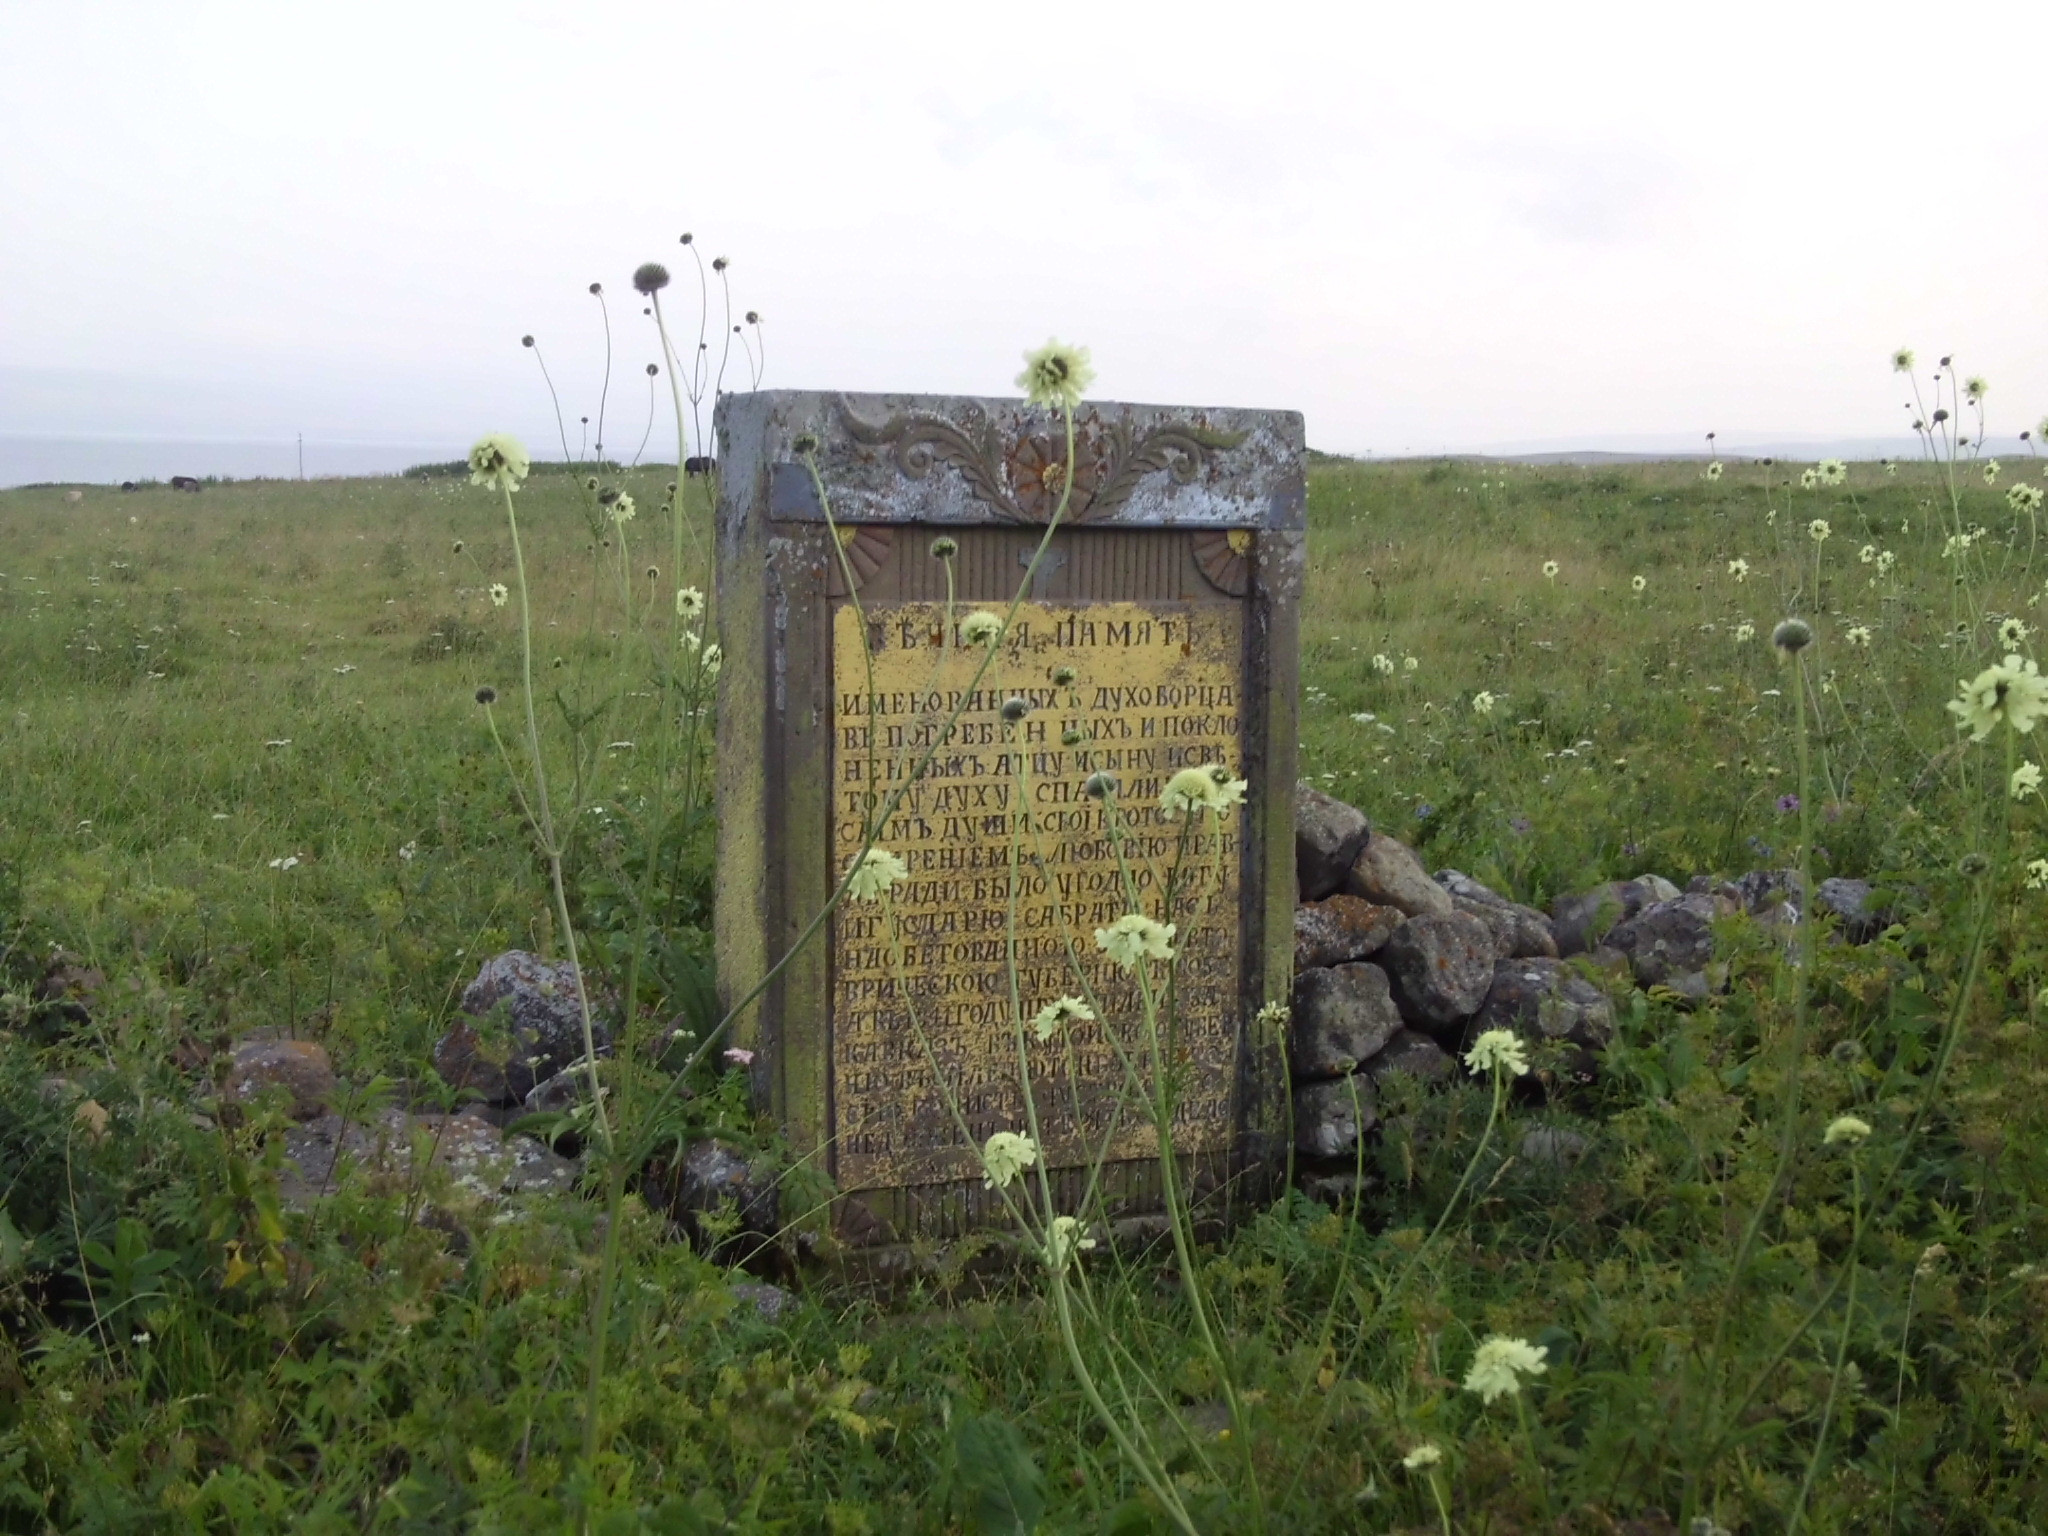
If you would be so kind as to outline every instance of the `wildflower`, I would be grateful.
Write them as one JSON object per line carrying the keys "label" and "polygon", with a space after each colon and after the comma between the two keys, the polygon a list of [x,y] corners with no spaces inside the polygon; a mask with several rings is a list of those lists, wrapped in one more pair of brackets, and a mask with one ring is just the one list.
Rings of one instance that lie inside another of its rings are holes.
{"label": "wildflower", "polygon": [[1025,356],[1025,368],[1015,381],[1032,405],[1071,411],[1079,406],[1084,391],[1095,379],[1087,348],[1063,345],[1056,340],[1049,340],[1044,347]]}
{"label": "wildflower", "polygon": [[1727,573],[1738,582],[1746,581],[1750,568],[1749,564],[1745,558],[1737,557],[1729,561],[1727,565]]}
{"label": "wildflower", "polygon": [[2038,858],[2029,862],[2026,867],[2028,888],[2034,890],[2048,889],[2048,858]]}
{"label": "wildflower", "polygon": [[956,540],[949,536],[940,536],[933,539],[929,547],[929,553],[932,558],[943,561],[955,557],[958,552],[958,545]]}
{"label": "wildflower", "polygon": [[1767,510],[1765,519],[1767,526],[1774,526],[1777,518],[1777,508],[1772,508]]}
{"label": "wildflower", "polygon": [[1464,1058],[1467,1067],[1477,1075],[1502,1069],[1512,1076],[1525,1075],[1529,1069],[1523,1044],[1514,1032],[1504,1029],[1491,1029],[1480,1034]]}
{"label": "wildflower", "polygon": [[502,608],[506,605],[509,599],[509,591],[503,583],[493,583],[489,589],[490,600],[494,606]]}
{"label": "wildflower", "polygon": [[1092,1020],[1097,1017],[1091,1007],[1082,999],[1071,996],[1062,996],[1041,1009],[1032,1019],[1032,1028],[1038,1040],[1047,1042],[1064,1024]]}
{"label": "wildflower", "polygon": [[1957,717],[1958,728],[1971,731],[1974,741],[1982,741],[2001,720],[2023,735],[2031,732],[2036,722],[2048,711],[2048,682],[2040,677],[2036,663],[2010,654],[2003,663],[1985,668],[1975,679],[1960,681],[1961,697],[1948,703],[1946,710]]}
{"label": "wildflower", "polygon": [[1915,354],[1911,348],[1902,348],[1895,351],[1892,357],[1892,366],[1896,372],[1906,373],[1911,371],[1915,363]]}
{"label": "wildflower", "polygon": [[701,659],[702,670],[706,677],[716,678],[722,666],[722,649],[716,642],[704,647]]}
{"label": "wildflower", "polygon": [[269,867],[275,870],[288,871],[296,867],[301,862],[295,854],[279,858],[275,858],[269,861]]}
{"label": "wildflower", "polygon": [[695,587],[686,587],[677,590],[675,597],[675,609],[678,617],[687,620],[696,620],[704,613],[705,601],[703,593]]}
{"label": "wildflower", "polygon": [[1419,669],[1419,659],[1412,655],[1408,655],[1403,658],[1403,670],[1412,674]]}
{"label": "wildflower", "polygon": [[1979,403],[1988,392],[1988,382],[1980,376],[1974,376],[1964,381],[1964,398],[1973,403]]}
{"label": "wildflower", "polygon": [[1878,551],[1874,544],[1866,544],[1857,552],[1860,563],[1867,565],[1873,564],[1877,558]]}
{"label": "wildflower", "polygon": [[1798,810],[1801,802],[1797,794],[1788,793],[1778,798],[1776,802],[1776,808],[1780,814],[1789,814]]}
{"label": "wildflower", "polygon": [[1807,531],[1810,539],[1817,544],[1823,542],[1831,536],[1831,527],[1826,519],[1815,519],[1809,522]]}
{"label": "wildflower", "polygon": [[460,555],[463,552],[465,545],[463,540],[458,539],[453,542],[452,549],[452,553]]}
{"label": "wildflower", "polygon": [[1383,653],[1377,653],[1372,657],[1371,664],[1376,673],[1383,675],[1391,675],[1396,669],[1396,665],[1392,658]]}
{"label": "wildflower", "polygon": [[1014,724],[1021,723],[1030,712],[1030,702],[1021,696],[1014,696],[1004,700],[999,712],[1001,718],[1005,723]]}
{"label": "wildflower", "polygon": [[1987,486],[1995,484],[2001,472],[2001,466],[1997,460],[1990,460],[1983,465],[1981,471],[1982,478]]}
{"label": "wildflower", "polygon": [[1116,776],[1105,771],[1097,771],[1089,776],[1084,782],[1084,792],[1091,798],[1106,799],[1115,795],[1118,790],[1118,781]]}
{"label": "wildflower", "polygon": [[1545,578],[1554,580],[1559,573],[1560,567],[1556,560],[1549,560],[1544,562],[1541,568],[1541,573]]}
{"label": "wildflower", "polygon": [[1647,589],[1647,578],[1639,574],[1631,579],[1631,589],[1639,595]]}
{"label": "wildflower", "polygon": [[1062,666],[1054,670],[1052,677],[1053,684],[1058,687],[1070,687],[1076,682],[1078,675],[1076,669],[1070,666]]}
{"label": "wildflower", "polygon": [[667,286],[670,280],[670,275],[664,265],[649,261],[637,268],[632,277],[633,288],[643,295],[652,296]]}
{"label": "wildflower", "polygon": [[2023,482],[2017,482],[2006,492],[2006,500],[2010,509],[2016,512],[2036,512],[2043,506],[2044,492],[2039,488]]}
{"label": "wildflower", "polygon": [[628,493],[620,492],[611,505],[611,515],[615,523],[622,525],[634,519],[638,512],[633,499]]}
{"label": "wildflower", "polygon": [[900,857],[884,849],[870,848],[852,868],[848,881],[848,895],[857,900],[872,900],[878,898],[907,877],[907,867]]}
{"label": "wildflower", "polygon": [[1056,1273],[1064,1273],[1076,1252],[1090,1250],[1096,1246],[1096,1240],[1086,1235],[1081,1223],[1076,1217],[1060,1216],[1053,1219],[1047,1229],[1046,1256],[1049,1267]]}
{"label": "wildflower", "polygon": [[495,688],[489,685],[482,685],[475,692],[474,697],[477,704],[487,707],[495,703],[497,696]]}
{"label": "wildflower", "polygon": [[1160,923],[1140,913],[1127,913],[1114,921],[1109,927],[1095,930],[1095,939],[1098,946],[1126,970],[1135,970],[1141,960],[1149,958],[1165,961],[1174,958],[1172,943],[1176,935],[1176,925]]}
{"label": "wildflower", "polygon": [[1526,1340],[1492,1334],[1480,1344],[1463,1383],[1464,1389],[1477,1393],[1489,1405],[1499,1397],[1517,1395],[1521,1388],[1520,1376],[1542,1374],[1546,1369],[1547,1349],[1529,1344]]}
{"label": "wildflower", "polygon": [[1999,626],[1998,634],[2001,644],[2009,649],[2015,648],[2030,636],[2031,631],[2025,623],[2016,616],[2006,618]]}
{"label": "wildflower", "polygon": [[2030,761],[2021,763],[2011,775],[2009,789],[2011,798],[2016,801],[2023,800],[2038,793],[2042,780],[2042,771],[2039,765]]}
{"label": "wildflower", "polygon": [[1404,1470],[1413,1471],[1423,1470],[1439,1464],[1443,1458],[1440,1448],[1430,1443],[1424,1443],[1416,1447],[1402,1458],[1401,1465]]}
{"label": "wildflower", "polygon": [[1706,469],[1706,478],[1710,481],[1715,481],[1722,477],[1724,470],[1722,462],[1717,460],[1709,463]]}
{"label": "wildflower", "polygon": [[1038,1161],[1038,1148],[1029,1136],[1015,1132],[1001,1131],[992,1135],[985,1144],[982,1154],[986,1188],[1006,1188],[1027,1168]]}
{"label": "wildflower", "polygon": [[1856,625],[1848,628],[1845,634],[1845,640],[1852,646],[1868,647],[1872,639],[1872,632],[1868,626]]}
{"label": "wildflower", "polygon": [[1878,574],[1882,576],[1888,574],[1896,563],[1896,553],[1887,549],[1879,554],[1876,562]]}
{"label": "wildflower", "polygon": [[1870,1136],[1871,1128],[1868,1123],[1854,1116],[1845,1115],[1836,1118],[1828,1125],[1824,1133],[1824,1146],[1845,1143],[1855,1147]]}
{"label": "wildflower", "polygon": [[1817,471],[1811,467],[1802,472],[1800,483],[1803,489],[1814,489],[1819,483],[1819,477]]}
{"label": "wildflower", "polygon": [[1804,621],[1795,617],[1783,620],[1773,630],[1772,643],[1779,650],[1789,655],[1795,654],[1810,644],[1813,638],[1811,627]]}
{"label": "wildflower", "polygon": [[398,849],[398,857],[404,862],[410,862],[418,855],[417,843],[415,839],[404,844]]}
{"label": "wildflower", "polygon": [[977,610],[966,617],[961,623],[959,632],[964,643],[971,645],[993,645],[1001,634],[1003,623],[999,616],[987,610]]}
{"label": "wildflower", "polygon": [[1822,485],[1841,485],[1846,479],[1846,465],[1842,460],[1832,459],[1823,459],[1817,467],[1817,473]]}
{"label": "wildflower", "polygon": [[1490,716],[1494,709],[1496,702],[1496,697],[1491,691],[1481,690],[1473,696],[1472,707],[1475,713],[1483,717]]}
{"label": "wildflower", "polygon": [[469,457],[472,485],[517,492],[530,470],[528,453],[517,440],[508,434],[493,433],[481,438],[471,449]]}
{"label": "wildflower", "polygon": [[1895,478],[1898,471],[1898,466],[1896,462],[1887,460],[1884,466],[1887,477]]}

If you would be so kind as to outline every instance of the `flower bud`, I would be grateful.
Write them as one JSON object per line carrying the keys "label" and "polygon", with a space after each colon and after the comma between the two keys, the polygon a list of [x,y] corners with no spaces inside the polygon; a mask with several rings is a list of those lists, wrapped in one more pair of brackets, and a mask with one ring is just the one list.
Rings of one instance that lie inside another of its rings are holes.
{"label": "flower bud", "polygon": [[1112,796],[1116,793],[1118,786],[1116,777],[1109,773],[1099,771],[1090,775],[1084,783],[1084,792],[1093,798],[1104,799]]}
{"label": "flower bud", "polygon": [[[643,264],[635,270],[632,281],[635,289],[645,295],[652,295],[669,285],[670,276],[666,268],[659,263],[649,262]],[[598,292],[597,285],[592,284],[592,293]]]}
{"label": "flower bud", "polygon": [[940,560],[949,560],[958,554],[957,541],[947,536],[940,536],[933,539],[930,546],[930,554],[932,558]]}
{"label": "flower bud", "polygon": [[494,703],[497,697],[496,689],[488,685],[477,688],[475,695],[475,701],[480,705],[488,706]]}
{"label": "flower bud", "polygon": [[1005,700],[1000,709],[1001,718],[1008,723],[1014,724],[1022,721],[1030,711],[1030,705],[1024,698],[1014,696]]}
{"label": "flower bud", "polygon": [[1794,617],[1783,620],[1773,629],[1772,642],[1775,647],[1789,655],[1795,654],[1812,643],[1813,635],[1811,627],[1803,620]]}

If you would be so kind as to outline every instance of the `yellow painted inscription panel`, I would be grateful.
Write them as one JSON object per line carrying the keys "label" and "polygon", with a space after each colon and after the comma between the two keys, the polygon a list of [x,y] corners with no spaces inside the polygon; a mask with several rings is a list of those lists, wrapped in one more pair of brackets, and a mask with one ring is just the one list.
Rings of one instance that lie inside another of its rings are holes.
{"label": "yellow painted inscription panel", "polygon": [[[976,682],[985,651],[947,633],[944,607],[925,603],[866,609],[871,662],[860,644],[860,616],[849,602],[835,610],[832,841],[836,870],[845,870],[893,793],[904,790],[875,842],[904,860],[909,876],[881,901],[845,902],[834,916],[831,1041],[834,1166],[842,1189],[911,1185],[978,1176],[977,1148],[993,1131],[1027,1129],[1021,1075],[1028,1069],[1049,1167],[1156,1155],[1156,1140],[1124,1062],[1151,1076],[1153,1046],[1133,980],[1099,950],[1093,933],[1135,908],[1177,925],[1177,1011],[1171,1029],[1161,1000],[1158,1051],[1170,1064],[1179,1151],[1218,1151],[1229,1142],[1242,965],[1240,808],[1222,819],[1168,820],[1157,806],[1166,779],[1183,767],[1220,764],[1239,777],[1243,674],[1242,609],[1232,604],[1021,605],[1002,649]],[[1047,1002],[1092,990],[1101,1016],[1040,1042],[1028,1023]],[[1097,770],[1117,777],[1115,811],[1083,788]],[[1005,723],[1001,705],[1016,697],[1032,706],[1022,722]],[[1112,813],[1124,831],[1121,862],[1110,834]]]}

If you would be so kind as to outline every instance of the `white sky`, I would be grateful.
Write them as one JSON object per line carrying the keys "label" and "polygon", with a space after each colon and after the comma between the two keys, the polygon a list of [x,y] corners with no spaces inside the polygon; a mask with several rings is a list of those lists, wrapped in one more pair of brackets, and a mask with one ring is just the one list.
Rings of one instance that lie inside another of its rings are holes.
{"label": "white sky", "polygon": [[2009,434],[2048,415],[2048,7],[1997,0],[1953,10],[1893,4],[1295,5],[620,3],[258,5],[10,0],[0,7],[0,432],[350,436],[464,442],[495,426],[550,444],[554,422],[521,332],[538,333],[573,416],[595,409],[602,352],[590,280],[606,283],[619,342],[610,446],[638,441],[654,347],[627,281],[640,260],[668,262],[679,309],[695,287],[680,231],[732,258],[735,306],[764,313],[770,385],[1009,393],[1021,352],[1053,334],[1091,346],[1105,398],[1301,408],[1314,445],[1345,452],[1526,444],[1693,445],[1702,436],[1879,436],[1904,424],[1887,354],[1905,343],[1989,377],[1993,432]]}

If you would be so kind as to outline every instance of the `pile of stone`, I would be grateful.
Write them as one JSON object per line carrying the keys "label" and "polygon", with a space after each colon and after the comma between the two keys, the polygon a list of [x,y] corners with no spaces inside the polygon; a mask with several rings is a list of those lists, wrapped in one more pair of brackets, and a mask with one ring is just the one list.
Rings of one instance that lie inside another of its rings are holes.
{"label": "pile of stone", "polygon": [[[1296,846],[1299,895],[1290,1051],[1296,1147],[1312,1177],[1321,1161],[1348,1163],[1379,1119],[1380,1088],[1389,1073],[1405,1072],[1431,1083],[1464,1071],[1456,1058],[1483,1030],[1510,1029],[1531,1042],[1566,1045],[1577,1071],[1590,1072],[1615,1029],[1611,992],[1637,987],[1699,1002],[1727,986],[1727,967],[1717,956],[1715,925],[1738,912],[1790,928],[1807,903],[1797,870],[1755,871],[1729,883],[1699,878],[1686,891],[1652,874],[1560,898],[1548,913],[1515,903],[1454,868],[1429,874],[1411,848],[1370,826],[1364,814],[1302,782],[1296,790]],[[1834,879],[1817,885],[1814,906],[1836,919],[1836,933],[1855,942],[1867,941],[1884,925],[1865,881]]]}

